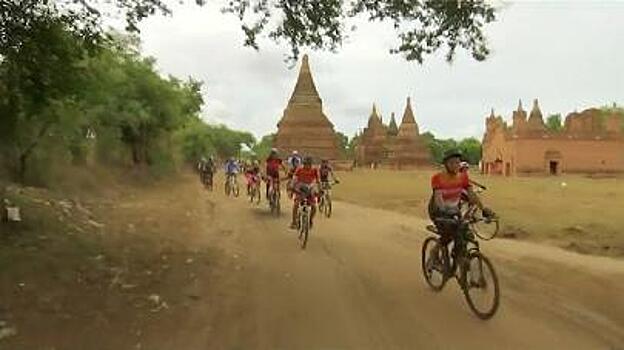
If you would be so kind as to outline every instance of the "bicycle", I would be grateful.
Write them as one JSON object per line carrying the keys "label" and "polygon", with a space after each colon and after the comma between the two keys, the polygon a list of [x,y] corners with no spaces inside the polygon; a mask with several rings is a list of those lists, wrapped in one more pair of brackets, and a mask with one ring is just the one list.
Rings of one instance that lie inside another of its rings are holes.
{"label": "bicycle", "polygon": [[213,191],[213,174],[208,172],[202,171],[200,174],[200,178],[203,185],[205,189],[210,190],[208,191]]}
{"label": "bicycle", "polygon": [[248,194],[250,199],[250,203],[254,203],[259,204],[261,200],[261,196],[260,183],[259,179],[256,175],[251,181]]}
{"label": "bicycle", "polygon": [[271,213],[275,215],[279,215],[281,211],[280,199],[281,195],[279,184],[274,178],[270,177],[266,180],[269,184],[268,199]]}
{"label": "bicycle", "polygon": [[236,174],[228,174],[225,183],[225,192],[226,196],[228,196],[232,195],[236,197],[238,197],[240,193],[239,185],[236,176]]}
{"label": "bicycle", "polygon": [[[497,311],[500,300],[500,289],[498,279],[492,263],[480,250],[479,244],[475,237],[474,224],[478,221],[496,220],[496,227],[498,227],[498,220],[481,218],[476,215],[477,209],[475,205],[470,205],[463,215],[452,218],[436,219],[436,223],[442,225],[447,224],[458,229],[450,256],[446,245],[442,245],[437,227],[433,225],[428,225],[427,230],[437,235],[425,239],[422,249],[422,269],[426,282],[434,291],[438,292],[442,290],[450,278],[456,278],[470,308],[477,317],[484,320],[490,319]],[[485,306],[478,304],[478,295],[472,295],[473,290],[484,291],[489,287],[493,287],[493,295]],[[434,273],[439,274],[439,279],[434,279]],[[487,281],[486,275],[491,276],[491,281]],[[494,238],[495,234],[488,239]]]}
{"label": "bicycle", "polygon": [[307,243],[311,229],[312,224],[311,217],[312,213],[313,199],[314,194],[311,186],[303,185],[299,188],[298,193],[300,199],[298,204],[297,213],[297,226],[299,235],[298,238],[300,243],[301,249],[306,249]]}
{"label": "bicycle", "polygon": [[319,203],[318,207],[320,212],[324,214],[328,218],[330,218],[332,214],[332,210],[331,189],[333,185],[338,184],[338,182],[332,182],[334,183],[326,182],[321,182],[321,195],[319,199]]}

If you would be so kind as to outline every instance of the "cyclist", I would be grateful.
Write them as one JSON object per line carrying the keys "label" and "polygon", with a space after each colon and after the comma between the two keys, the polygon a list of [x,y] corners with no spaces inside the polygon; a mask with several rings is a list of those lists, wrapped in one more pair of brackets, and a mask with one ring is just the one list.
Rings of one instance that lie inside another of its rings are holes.
{"label": "cyclist", "polygon": [[488,208],[484,207],[478,196],[474,193],[467,171],[461,171],[461,165],[462,153],[458,150],[448,150],[443,157],[444,171],[438,173],[432,176],[431,183],[433,192],[429,204],[429,216],[436,226],[441,236],[441,241],[443,246],[447,246],[459,232],[460,227],[456,224],[449,221],[440,221],[440,219],[447,219],[456,218],[461,214],[459,206],[463,193],[470,204],[475,204],[483,213],[484,217],[494,217],[494,212]]}
{"label": "cyclist", "polygon": [[200,176],[202,180],[202,183],[207,183],[212,184],[212,181],[215,170],[214,161],[212,156],[207,157],[209,158],[203,157],[202,156],[202,161],[200,163],[199,168],[200,172]]}
{"label": "cyclist", "polygon": [[327,159],[322,159],[321,164],[319,168],[319,174],[321,187],[320,190],[320,196],[322,196],[324,190],[330,188],[330,184],[329,177],[331,177],[335,183],[339,183],[339,181],[335,175],[332,168]]}
{"label": "cyclist", "polygon": [[302,163],[302,159],[297,150],[293,150],[287,161],[290,169],[296,169],[301,166]]}
{"label": "cyclist", "polygon": [[297,229],[297,215],[298,205],[301,200],[303,195],[311,196],[308,198],[312,206],[310,221],[310,228],[312,227],[314,218],[316,211],[316,196],[312,188],[309,193],[304,194],[301,190],[301,187],[305,186],[309,186],[311,187],[319,184],[319,175],[318,170],[312,166],[312,157],[305,157],[303,161],[303,166],[296,170],[293,177],[293,192],[295,196],[292,214],[292,220],[290,228]]}
{"label": "cyclist", "polygon": [[287,160],[289,170],[288,168],[287,179],[288,177],[287,190],[291,198],[292,196],[293,180],[292,180],[295,173],[301,166],[302,160],[297,150],[294,150]]}
{"label": "cyclist", "polygon": [[259,164],[257,160],[255,160],[250,164],[252,165],[246,165],[245,172],[245,176],[247,183],[247,193],[250,194],[251,190],[251,186],[254,185],[259,182],[260,178],[260,173],[261,173]]}
{"label": "cyclist", "polygon": [[240,171],[240,167],[238,162],[233,158],[235,157],[230,157],[227,161],[225,165],[226,182],[230,180],[231,176],[232,178],[233,176],[235,181],[237,175]]}
{"label": "cyclist", "polygon": [[272,148],[269,155],[266,161],[266,175],[267,179],[266,184],[266,198],[269,198],[269,189],[272,181],[275,188],[279,189],[280,173],[279,174],[280,169],[286,171],[285,167],[283,164],[282,159],[279,158],[278,149]]}

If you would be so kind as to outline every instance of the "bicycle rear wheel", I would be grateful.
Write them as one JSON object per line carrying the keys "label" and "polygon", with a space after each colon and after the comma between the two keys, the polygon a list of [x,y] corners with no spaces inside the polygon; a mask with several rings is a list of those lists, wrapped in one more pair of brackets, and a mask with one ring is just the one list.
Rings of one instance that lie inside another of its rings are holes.
{"label": "bicycle rear wheel", "polygon": [[463,269],[461,279],[463,284],[462,288],[468,304],[473,312],[480,318],[484,320],[490,319],[496,312],[498,308],[500,300],[500,291],[498,279],[492,264],[484,255],[479,252],[471,252],[468,256]]}
{"label": "bicycle rear wheel", "polygon": [[429,237],[423,242],[421,263],[424,277],[427,283],[433,290],[437,292],[442,290],[447,280],[445,273],[445,261],[447,261],[444,256],[444,252],[446,251],[437,237]]}

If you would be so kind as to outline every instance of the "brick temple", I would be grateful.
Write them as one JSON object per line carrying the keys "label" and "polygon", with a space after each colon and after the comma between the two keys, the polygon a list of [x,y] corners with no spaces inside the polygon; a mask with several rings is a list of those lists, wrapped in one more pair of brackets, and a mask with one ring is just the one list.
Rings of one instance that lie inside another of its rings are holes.
{"label": "brick temple", "polygon": [[374,104],[368,120],[368,124],[360,136],[356,150],[356,160],[358,165],[367,167],[372,165],[400,169],[406,168],[425,167],[431,165],[430,153],[424,141],[420,135],[411,104],[410,98],[408,97],[400,126],[398,126],[393,112],[388,126],[384,124],[383,120]]}
{"label": "brick temple", "polygon": [[334,126],[323,112],[322,102],[314,82],[309,64],[308,56],[304,55],[295,87],[281,119],[277,125],[278,129],[273,145],[283,154],[289,153],[296,149],[300,154],[312,156],[317,159],[337,160],[341,158],[341,154],[337,136],[334,130]]}
{"label": "brick temple", "polygon": [[531,112],[527,115],[520,100],[517,110],[512,113],[512,124],[508,126],[501,116],[495,116],[494,111],[486,119],[486,130],[483,139],[482,173],[496,175],[545,174],[557,175],[563,173],[615,173],[624,172],[624,140],[621,123],[621,116],[594,108],[587,109],[579,113],[575,112],[568,115],[561,131],[547,130],[538,101],[535,99]]}

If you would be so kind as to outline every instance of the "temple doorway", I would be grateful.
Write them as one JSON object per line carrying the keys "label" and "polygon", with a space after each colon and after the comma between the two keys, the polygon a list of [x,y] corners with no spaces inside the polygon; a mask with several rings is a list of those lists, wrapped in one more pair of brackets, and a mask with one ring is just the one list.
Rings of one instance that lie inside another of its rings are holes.
{"label": "temple doorway", "polygon": [[559,151],[555,150],[547,150],[544,155],[545,165],[545,172],[550,175],[560,175],[562,171],[562,163],[563,159],[562,155]]}

